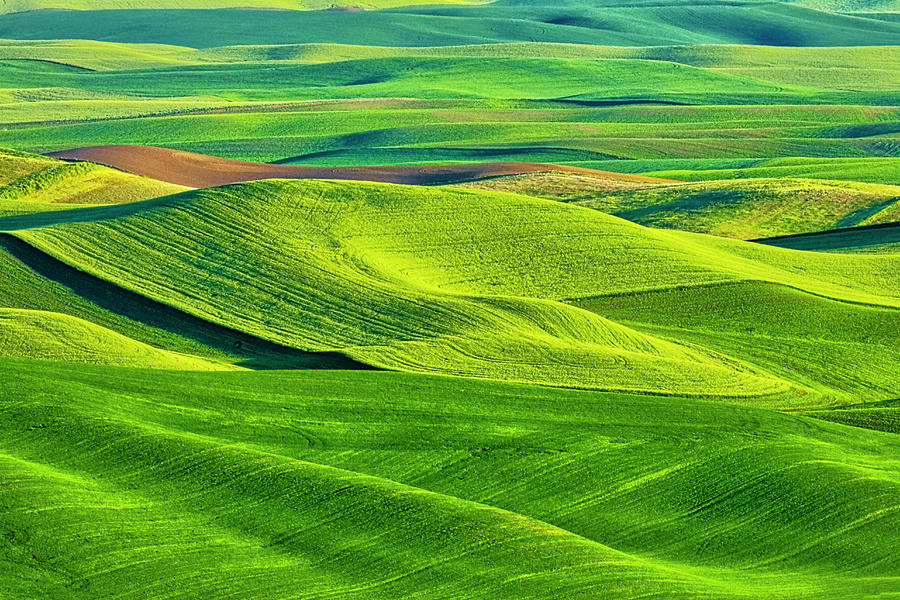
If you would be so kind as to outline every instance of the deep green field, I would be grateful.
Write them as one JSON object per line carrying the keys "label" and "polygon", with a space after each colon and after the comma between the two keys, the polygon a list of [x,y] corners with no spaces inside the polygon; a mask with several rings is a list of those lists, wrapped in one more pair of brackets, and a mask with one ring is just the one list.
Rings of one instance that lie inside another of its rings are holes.
{"label": "deep green field", "polygon": [[[346,5],[323,0],[10,0],[0,4],[0,600],[317,600],[336,599],[845,600],[900,598],[900,6],[897,0],[556,0],[435,0],[367,0]],[[201,154],[298,167],[276,167],[210,159]],[[114,145],[158,146],[194,154]]]}
{"label": "deep green field", "polygon": [[299,372],[289,373],[179,374],[6,360],[0,363],[6,386],[0,392],[3,440],[0,524],[7,550],[0,569],[7,596],[41,598],[154,597],[537,598],[635,598],[650,594],[668,598],[858,598],[890,596],[897,588],[899,441],[895,435],[758,409],[682,399],[582,392],[396,373]]}

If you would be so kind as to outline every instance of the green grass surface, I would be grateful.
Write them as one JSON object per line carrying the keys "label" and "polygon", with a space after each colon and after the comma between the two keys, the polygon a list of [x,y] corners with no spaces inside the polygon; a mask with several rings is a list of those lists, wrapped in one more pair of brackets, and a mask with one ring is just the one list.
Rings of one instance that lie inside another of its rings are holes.
{"label": "green grass surface", "polygon": [[[681,95],[727,95],[769,98],[814,96],[816,89],[778,85],[754,78],[659,61],[620,59],[608,60],[490,57],[414,57],[410,58],[374,58],[318,64],[236,64],[176,66],[163,69],[90,72],[80,68],[39,61],[6,61],[1,65],[6,87],[29,89],[63,88],[84,91],[89,94],[107,94],[113,100],[136,96],[211,96],[230,101],[295,100],[327,98],[378,98],[393,97],[444,98],[471,97],[492,99],[627,98],[658,91],[661,97],[677,99]],[[488,77],[474,78],[478,72]]]}
{"label": "green grass surface", "polygon": [[595,388],[651,391],[656,393],[759,397],[756,401],[790,405],[852,400],[856,392],[896,393],[888,373],[851,388],[814,384],[815,377],[782,377],[744,355],[679,338],[640,331],[560,301],[738,281],[766,281],[845,303],[879,305],[889,320],[899,306],[897,256],[815,255],[689,233],[648,229],[593,210],[515,195],[346,182],[268,181],[197,191],[141,203],[1,219],[0,226],[29,244],[82,271],[205,320],[283,345],[311,352],[337,352],[378,367]]}
{"label": "green grass surface", "polygon": [[182,354],[195,355],[226,364],[236,364],[256,369],[340,368],[347,369],[360,367],[342,357],[323,353],[307,353],[274,344],[224,326],[215,325],[105,282],[36,251],[12,237],[4,235],[0,237],[0,306],[10,308],[63,314],[92,323],[101,329],[113,331],[136,342]]}
{"label": "green grass surface", "polygon": [[746,282],[742,283],[582,299],[574,304],[655,336],[693,342],[726,354],[737,356],[787,380],[802,382],[808,389],[829,395],[834,399],[858,397],[870,400],[892,398],[897,395],[896,377],[892,374],[900,357],[895,333],[900,325],[900,311],[849,304],[766,283]]}
{"label": "green grass surface", "polygon": [[380,58],[445,57],[607,59],[636,59],[672,62],[787,84],[849,90],[896,90],[900,82],[897,72],[900,55],[897,46],[816,47],[802,48],[792,47],[737,45],[691,45],[635,47],[525,42],[413,47],[371,46],[326,43],[226,46],[199,50],[184,46],[118,43],[89,40],[0,40],[0,59],[41,60],[79,66],[95,70],[137,69],[211,63],[331,63],[339,61]]}
{"label": "green grass surface", "polygon": [[898,438],[894,435],[756,409],[687,400],[583,392],[403,374],[338,372],[182,374],[5,360],[1,361],[0,425],[5,442],[0,462],[5,484],[0,490],[1,570],[4,593],[13,597],[62,598],[198,596],[260,598],[334,595],[351,598],[583,598],[633,598],[650,593],[672,598],[875,598],[898,588]]}
{"label": "green grass surface", "polygon": [[[772,157],[894,157],[898,154],[897,73],[895,47],[804,48],[795,55],[787,48],[714,45],[638,48],[533,43],[417,48],[318,45],[219,47],[201,51],[183,47],[70,41],[24,43],[9,41],[0,46],[0,144],[39,152],[114,141],[158,145],[253,160],[324,164],[363,164],[525,159],[592,166],[607,159],[658,160],[741,158],[761,163]],[[611,169],[672,170],[672,163],[645,166],[622,164]],[[889,172],[875,181],[896,184]],[[702,173],[674,173],[681,177],[708,177]],[[864,169],[859,177],[873,182]]]}
{"label": "green grass surface", "polygon": [[[58,0],[7,0],[2,6],[1,13],[9,13],[50,9],[83,10],[113,10],[154,8],[163,9],[202,9],[235,8],[242,9],[250,7],[259,9],[282,10],[322,10],[342,6],[329,0],[159,0],[150,1],[144,0],[79,0],[75,2]],[[363,0],[346,6],[368,10],[420,4],[423,0]],[[477,4],[482,0],[428,0],[427,4]]]}
{"label": "green grass surface", "polygon": [[[0,600],[523,599],[847,600],[900,597],[900,49],[898,0],[695,1],[689,0],[436,0],[364,0],[352,10],[321,0],[75,0],[11,0],[0,4],[0,148],[0,191]],[[345,181],[266,180],[192,191],[89,163],[67,163],[34,154],[104,144],[147,144],[241,159],[301,165],[404,165],[496,161],[554,163],[662,177],[656,182],[546,171],[441,188]]]}
{"label": "green grass surface", "polygon": [[[167,102],[109,101],[21,102],[0,106],[0,118],[10,124],[0,129],[0,144],[25,150],[48,151],[115,142],[164,146],[248,160],[291,162],[297,164],[417,164],[445,161],[520,160],[521,156],[616,171],[645,171],[665,173],[673,178],[720,179],[742,176],[780,176],[846,179],[900,184],[900,159],[892,156],[897,144],[890,136],[874,137],[853,127],[889,127],[899,116],[896,108],[856,106],[651,106],[575,107],[553,103],[503,101],[497,108],[483,100],[429,102],[362,100],[291,105],[282,109],[238,106],[228,112],[220,108],[175,116],[127,117],[176,111],[179,103]],[[735,162],[724,162],[729,171],[706,173],[711,167],[720,167],[724,158],[740,159],[738,166],[757,168],[743,173],[734,168]],[[823,158],[770,163],[762,156],[799,156]],[[78,118],[83,122],[48,123],[40,116],[55,113],[61,117]],[[845,156],[846,163],[822,159]]]}
{"label": "green grass surface", "polygon": [[900,399],[858,404],[837,409],[810,411],[804,414],[828,421],[897,434],[900,433]]}

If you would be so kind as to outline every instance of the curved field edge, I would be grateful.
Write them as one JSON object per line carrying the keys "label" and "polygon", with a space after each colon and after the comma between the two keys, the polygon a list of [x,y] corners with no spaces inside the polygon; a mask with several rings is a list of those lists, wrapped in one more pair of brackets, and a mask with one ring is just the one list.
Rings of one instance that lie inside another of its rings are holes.
{"label": "curved field edge", "polygon": [[839,408],[834,408],[823,410],[808,411],[802,414],[828,421],[874,430],[900,434],[900,397],[878,402],[867,402]]}
{"label": "curved field edge", "polygon": [[237,182],[276,178],[295,179],[325,179],[354,180],[423,185],[450,183],[524,173],[559,171],[626,182],[663,183],[664,179],[560,165],[524,162],[504,162],[403,166],[388,165],[370,166],[323,167],[263,163],[237,160],[154,146],[126,145],[104,145],[69,149],[50,153],[47,156],[68,160],[96,162],[129,172],[174,184],[198,188],[219,186]]}
{"label": "curved field edge", "polygon": [[477,598],[593,598],[600,585],[609,598],[633,598],[651,591],[675,598],[868,598],[896,590],[900,577],[897,498],[900,475],[897,436],[757,409],[681,399],[577,391],[398,373],[297,372],[179,373],[0,359],[0,374],[14,386],[0,389],[0,429],[6,442],[0,452],[0,468],[9,484],[0,489],[2,591],[39,598],[164,597],[175,587],[185,596],[269,598],[305,589],[307,596]]}
{"label": "curved field edge", "polygon": [[6,216],[59,210],[87,205],[110,204],[143,200],[185,191],[186,187],[144,177],[89,162],[73,164],[48,157],[0,148],[0,216]]}

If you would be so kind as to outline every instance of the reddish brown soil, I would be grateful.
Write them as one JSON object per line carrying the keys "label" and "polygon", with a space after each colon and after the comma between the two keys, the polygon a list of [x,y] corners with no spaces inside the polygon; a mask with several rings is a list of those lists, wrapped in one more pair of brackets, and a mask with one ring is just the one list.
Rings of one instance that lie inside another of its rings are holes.
{"label": "reddish brown soil", "polygon": [[171,183],[196,188],[217,186],[236,182],[271,178],[359,180],[420,185],[453,183],[499,176],[551,171],[575,173],[600,178],[652,183],[666,183],[663,179],[552,164],[517,162],[501,162],[449,165],[329,167],[278,165],[241,161],[151,146],[123,145],[105,145],[80,148],[50,153],[52,157],[98,163],[136,174]]}

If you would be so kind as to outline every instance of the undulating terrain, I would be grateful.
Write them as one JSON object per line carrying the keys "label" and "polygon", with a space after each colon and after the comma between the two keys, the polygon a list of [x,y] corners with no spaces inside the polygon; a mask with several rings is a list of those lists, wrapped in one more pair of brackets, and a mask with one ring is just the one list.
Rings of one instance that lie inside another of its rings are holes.
{"label": "undulating terrain", "polygon": [[493,0],[372,0],[344,5],[320,0],[11,0],[0,3],[0,600],[599,599],[900,599],[900,3],[895,0]]}

